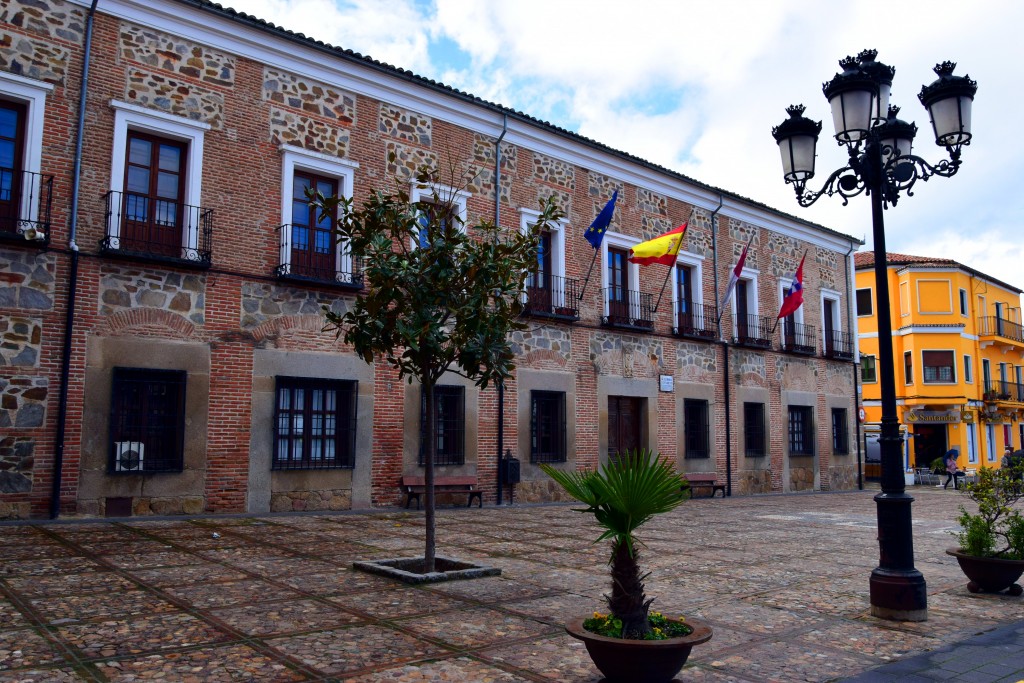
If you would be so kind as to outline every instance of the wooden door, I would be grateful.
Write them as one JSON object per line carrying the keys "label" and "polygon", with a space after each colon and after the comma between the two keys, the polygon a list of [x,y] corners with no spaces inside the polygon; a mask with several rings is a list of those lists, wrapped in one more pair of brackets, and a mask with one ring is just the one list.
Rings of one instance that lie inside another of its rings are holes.
{"label": "wooden door", "polygon": [[23,149],[25,106],[9,102],[0,101],[0,231],[13,233],[17,231],[20,209],[22,176],[21,172]]}
{"label": "wooden door", "polygon": [[174,257],[182,257],[183,228],[186,208],[184,204],[185,164],[187,149],[184,143],[135,132],[129,132],[124,193],[122,236],[123,247],[128,250]]}
{"label": "wooden door", "polygon": [[610,396],[608,400],[608,448],[609,458],[617,457],[621,453],[631,452],[642,447],[642,423],[643,399],[638,397]]}
{"label": "wooden door", "polygon": [[338,270],[336,242],[333,233],[333,214],[322,215],[316,205],[311,203],[311,195],[315,198],[317,192],[325,198],[337,195],[337,184],[334,179],[316,176],[308,173],[296,171],[293,178],[291,244],[291,269],[294,274],[326,281],[336,280]]}

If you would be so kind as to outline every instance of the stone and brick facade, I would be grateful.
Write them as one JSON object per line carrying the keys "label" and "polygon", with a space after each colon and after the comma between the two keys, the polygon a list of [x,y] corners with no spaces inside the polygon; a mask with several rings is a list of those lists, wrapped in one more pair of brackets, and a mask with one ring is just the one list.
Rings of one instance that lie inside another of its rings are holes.
{"label": "stone and brick facade", "polygon": [[[853,248],[858,240],[705,185],[427,80],[250,20],[213,4],[167,0],[105,0],[94,15],[81,173],[72,178],[89,3],[83,0],[5,0],[0,3],[0,101],[40,119],[17,169],[53,179],[45,243],[0,233],[0,518],[44,516],[57,506],[61,515],[188,514],[344,509],[398,504],[398,477],[419,471],[420,392],[381,362],[366,364],[335,336],[321,332],[324,308],[342,313],[359,294],[360,283],[338,250],[329,277],[295,277],[301,241],[291,205],[295,177],[327,178],[356,201],[409,180],[421,165],[453,170],[468,223],[497,220],[506,231],[520,230],[541,201],[554,196],[567,216],[556,230],[552,277],[576,284],[576,296],[555,301],[512,338],[518,368],[500,395],[449,377],[441,383],[462,389],[465,459],[445,471],[477,475],[487,503],[496,502],[499,442],[523,463],[516,500],[553,500],[562,496],[534,463],[535,398],[562,397],[560,467],[596,467],[624,442],[656,449],[686,472],[715,472],[736,494],[854,487],[857,479],[853,350],[832,355],[831,332],[855,333],[848,311]],[[661,301],[641,326],[609,316],[607,254],[689,223],[678,266],[690,279],[687,304],[713,310],[741,250],[749,241],[747,306],[762,317],[771,316],[804,253],[805,301],[798,323],[813,331],[810,351],[786,352],[781,330],[764,347],[744,344],[734,303],[703,323],[712,334],[688,334],[675,269],[629,266],[631,289]],[[307,386],[351,396],[351,461],[338,468],[282,467],[286,386]],[[172,229],[169,243],[132,242],[136,222],[155,224],[133,199],[125,177],[146,144],[181,155],[179,200],[146,205]],[[583,284],[595,252],[581,234],[615,191],[619,202],[590,280]],[[764,406],[764,454],[745,442],[744,403]],[[793,406],[811,415],[809,452],[790,453]],[[132,413],[132,392],[181,421]],[[176,427],[161,437],[135,430],[132,420]],[[78,223],[70,227],[72,195],[78,188]],[[210,260],[194,258],[209,237]],[[833,432],[836,419],[845,424],[845,443]],[[139,389],[124,377],[149,377]]]}

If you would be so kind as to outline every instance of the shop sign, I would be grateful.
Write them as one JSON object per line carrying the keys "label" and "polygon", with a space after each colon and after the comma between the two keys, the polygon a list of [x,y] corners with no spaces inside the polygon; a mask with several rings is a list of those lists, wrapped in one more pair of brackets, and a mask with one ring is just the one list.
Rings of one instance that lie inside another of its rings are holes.
{"label": "shop sign", "polygon": [[951,423],[960,422],[961,418],[961,414],[959,410],[950,410],[946,411],[908,411],[905,415],[905,419],[907,423]]}

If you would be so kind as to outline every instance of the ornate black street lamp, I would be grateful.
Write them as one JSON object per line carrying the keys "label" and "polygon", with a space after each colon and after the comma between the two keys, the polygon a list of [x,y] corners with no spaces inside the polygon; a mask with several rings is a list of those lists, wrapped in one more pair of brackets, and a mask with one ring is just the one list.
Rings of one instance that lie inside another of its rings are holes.
{"label": "ornate black street lamp", "polygon": [[895,69],[875,61],[876,50],[864,50],[857,58],[849,57],[840,61],[843,71],[822,87],[830,104],[838,143],[847,146],[849,165],[832,173],[819,192],[807,191],[806,184],[814,175],[815,146],[822,124],[803,117],[803,105],[788,107],[789,118],[772,130],[782,156],[785,182],[794,184],[799,205],[808,207],[823,195],[840,194],[845,206],[850,198],[864,192],[871,197],[872,211],[882,410],[880,444],[882,470],[881,493],[876,496],[880,560],[870,577],[871,615],[895,620],[924,621],[927,617],[926,583],[922,574],[914,567],[911,510],[912,497],[906,493],[903,471],[902,446],[897,416],[883,209],[896,204],[901,193],[912,196],[914,183],[935,176],[950,177],[959,170],[961,149],[971,141],[970,114],[978,83],[965,76],[953,76],[955,63],[945,62],[934,67],[939,79],[922,89],[918,97],[929,112],[937,144],[946,148],[950,158],[933,165],[910,153],[917,126],[895,118],[900,110],[887,104]]}

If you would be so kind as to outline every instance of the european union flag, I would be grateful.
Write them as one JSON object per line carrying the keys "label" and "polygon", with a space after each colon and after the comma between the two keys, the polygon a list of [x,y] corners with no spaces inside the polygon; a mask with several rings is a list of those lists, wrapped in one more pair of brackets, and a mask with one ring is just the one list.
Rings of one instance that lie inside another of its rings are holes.
{"label": "european union flag", "polygon": [[599,248],[606,232],[611,222],[617,197],[617,189],[611,198],[597,216],[584,234],[585,239],[596,249]]}

